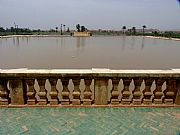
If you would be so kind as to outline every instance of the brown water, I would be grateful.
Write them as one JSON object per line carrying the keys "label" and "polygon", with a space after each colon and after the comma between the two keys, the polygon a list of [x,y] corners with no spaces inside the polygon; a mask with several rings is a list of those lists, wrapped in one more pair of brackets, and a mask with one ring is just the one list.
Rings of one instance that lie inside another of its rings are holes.
{"label": "brown water", "polygon": [[0,39],[0,69],[11,68],[32,68],[36,69],[41,68],[45,69],[58,68],[78,69],[89,68],[99,68],[122,69],[161,69],[180,68],[180,41],[167,40],[146,38],[140,37],[128,37],[119,36],[115,37],[29,37],[17,38],[17,37],[5,39]]}

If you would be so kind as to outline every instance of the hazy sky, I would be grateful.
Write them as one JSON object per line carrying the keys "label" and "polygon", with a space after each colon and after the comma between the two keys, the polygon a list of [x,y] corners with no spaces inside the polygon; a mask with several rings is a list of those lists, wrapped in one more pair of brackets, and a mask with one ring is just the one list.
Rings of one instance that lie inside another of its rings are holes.
{"label": "hazy sky", "polygon": [[177,0],[0,0],[0,26],[7,27],[14,26],[14,22],[19,25],[19,27],[39,28],[44,29],[54,28],[57,26],[59,27],[61,23],[65,24],[71,28],[71,29],[75,29],[75,24],[79,23],[85,26],[90,29],[99,29],[97,28],[106,29],[121,29],[124,24],[128,27],[136,26],[138,28],[145,24],[149,28],[157,28],[162,30],[167,29],[180,29],[180,5]]}

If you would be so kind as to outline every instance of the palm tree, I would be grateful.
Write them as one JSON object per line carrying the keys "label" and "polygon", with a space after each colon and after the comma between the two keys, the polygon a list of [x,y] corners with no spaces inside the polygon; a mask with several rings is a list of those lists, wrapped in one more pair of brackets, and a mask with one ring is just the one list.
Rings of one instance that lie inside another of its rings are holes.
{"label": "palm tree", "polygon": [[60,29],[61,27],[61,36],[62,34],[62,23]]}
{"label": "palm tree", "polygon": [[64,33],[65,31],[65,25],[66,27],[65,23],[63,26],[64,28]]}
{"label": "palm tree", "polygon": [[125,33],[126,27],[127,26],[124,26],[122,27],[123,31],[123,35]]}
{"label": "palm tree", "polygon": [[147,29],[146,25],[141,26],[143,27],[143,37],[144,35],[144,31],[146,27]]}
{"label": "palm tree", "polygon": [[77,24],[76,27],[78,31],[79,33],[80,31],[80,26],[81,28],[80,24]]}
{"label": "palm tree", "polygon": [[56,27],[56,32],[58,32],[58,27]]}
{"label": "palm tree", "polygon": [[135,35],[136,33],[136,27],[132,27],[133,34]]}
{"label": "palm tree", "polygon": [[70,32],[70,30],[68,26],[67,32]]}

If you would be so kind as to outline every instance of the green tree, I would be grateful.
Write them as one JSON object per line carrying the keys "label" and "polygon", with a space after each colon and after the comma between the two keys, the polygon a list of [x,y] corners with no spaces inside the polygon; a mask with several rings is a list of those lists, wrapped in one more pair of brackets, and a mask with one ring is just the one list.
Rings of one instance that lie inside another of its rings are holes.
{"label": "green tree", "polygon": [[86,30],[85,26],[81,26],[81,32],[84,32]]}
{"label": "green tree", "polygon": [[64,31],[65,33],[65,29],[66,25],[64,23],[63,28],[64,26]]}
{"label": "green tree", "polygon": [[2,27],[0,27],[0,32],[5,32],[5,29]]}
{"label": "green tree", "polygon": [[58,27],[56,27],[56,32],[58,32]]}
{"label": "green tree", "polygon": [[70,30],[68,26],[67,32],[70,32]]}
{"label": "green tree", "polygon": [[123,34],[125,34],[126,26],[123,26],[122,28],[123,30]]}
{"label": "green tree", "polygon": [[133,35],[136,35],[136,27],[132,27]]}
{"label": "green tree", "polygon": [[147,28],[146,25],[141,26],[143,27],[143,36],[145,32],[145,28]]}
{"label": "green tree", "polygon": [[77,24],[76,27],[78,31],[79,33],[80,31],[80,26],[81,28],[80,24]]}

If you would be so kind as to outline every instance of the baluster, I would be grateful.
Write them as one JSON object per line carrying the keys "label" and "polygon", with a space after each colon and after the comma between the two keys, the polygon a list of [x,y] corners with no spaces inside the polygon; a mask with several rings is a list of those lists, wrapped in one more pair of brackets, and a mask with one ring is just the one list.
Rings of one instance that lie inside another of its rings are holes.
{"label": "baluster", "polygon": [[46,80],[44,79],[38,79],[37,82],[38,80],[39,87],[40,89],[38,94],[39,98],[38,101],[40,106],[41,105],[47,105],[47,92],[45,88],[45,84]]}
{"label": "baluster", "polygon": [[0,105],[8,105],[9,101],[8,95],[9,97],[9,95],[7,87],[7,81],[5,80],[0,80]]}
{"label": "baluster", "polygon": [[120,93],[119,93],[118,89],[118,85],[120,80],[119,78],[113,78],[112,81],[113,86],[111,94],[111,104],[118,105],[120,101],[119,100],[118,98]]}
{"label": "baluster", "polygon": [[142,93],[141,93],[140,89],[143,79],[139,78],[134,78],[133,81],[134,79],[134,83],[135,87],[133,93],[133,104],[136,105],[141,105],[141,101],[142,103],[141,98]]}
{"label": "baluster", "polygon": [[161,78],[160,78],[156,80],[156,89],[154,91],[154,103],[157,104],[162,104],[163,102],[162,95],[163,97],[162,86],[165,81],[166,80],[164,80]]}
{"label": "baluster", "polygon": [[30,105],[35,105],[36,104],[36,100],[35,96],[36,92],[34,88],[34,80],[32,79],[28,80],[25,80],[27,87],[28,85],[27,90],[27,104]]}
{"label": "baluster", "polygon": [[49,81],[51,85],[51,90],[49,94],[51,97],[50,101],[50,105],[58,105],[58,92],[56,88],[57,80],[55,79],[49,79]]}
{"label": "baluster", "polygon": [[84,79],[85,85],[84,96],[83,101],[83,105],[91,105],[92,104],[92,100],[91,95],[92,97],[92,92],[90,88],[90,87],[92,80],[93,79]]}
{"label": "baluster", "polygon": [[129,89],[130,84],[132,80],[133,79],[127,78],[123,78],[124,90],[122,92],[122,104],[126,104],[130,105],[131,101],[130,97],[131,93]]}
{"label": "baluster", "polygon": [[24,105],[24,100],[25,96],[24,98],[23,84],[22,80],[15,79],[17,80],[9,80],[9,84],[11,99],[11,104],[14,105]]}
{"label": "baluster", "polygon": [[70,103],[70,97],[69,99],[70,92],[68,88],[69,80],[68,78],[62,78],[61,81],[63,86],[62,95],[62,99],[61,104],[64,105],[69,105]]}
{"label": "baluster", "polygon": [[72,94],[73,96],[72,105],[80,105],[81,104],[80,101],[80,95],[81,93],[79,87],[80,83],[80,79],[73,79],[74,89]]}
{"label": "baluster", "polygon": [[164,103],[167,104],[173,104],[175,99],[176,87],[176,80],[167,80],[166,83],[166,90],[164,92],[165,98],[164,99]]}
{"label": "baluster", "polygon": [[154,80],[150,78],[148,79],[143,80],[145,81],[145,90],[143,92],[143,97],[144,95],[143,102],[145,104],[149,104],[147,105],[152,104],[152,98],[151,98],[153,94],[151,91],[151,87]]}

